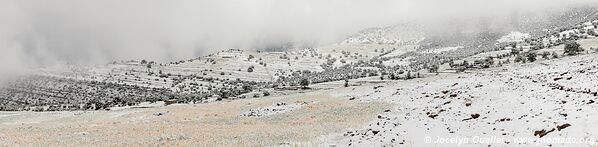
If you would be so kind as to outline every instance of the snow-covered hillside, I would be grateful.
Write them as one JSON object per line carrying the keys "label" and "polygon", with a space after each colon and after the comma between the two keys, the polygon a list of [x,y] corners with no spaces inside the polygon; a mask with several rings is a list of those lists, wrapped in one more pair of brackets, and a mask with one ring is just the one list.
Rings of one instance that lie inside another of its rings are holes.
{"label": "snow-covered hillside", "polygon": [[500,43],[511,42],[522,42],[526,39],[527,39],[531,37],[530,34],[518,32],[512,32],[502,37],[498,40],[496,40]]}
{"label": "snow-covered hillside", "polygon": [[357,33],[350,36],[340,43],[347,44],[386,44],[407,45],[411,45],[416,44],[421,41],[425,38],[423,31],[419,25],[413,24],[401,24],[392,26],[371,28],[360,31]]}
{"label": "snow-covered hillside", "polygon": [[[374,86],[338,90],[338,96],[349,97],[356,97],[363,101],[381,100],[396,104],[395,108],[386,110],[378,114],[376,119],[361,128],[348,130],[344,133],[324,139],[326,143],[342,146],[387,146],[391,145],[408,146],[456,146],[456,143],[433,143],[438,137],[451,138],[493,138],[503,139],[487,143],[464,143],[465,146],[528,146],[532,145],[575,146],[592,146],[593,141],[573,144],[567,143],[520,142],[515,138],[529,138],[533,140],[566,137],[582,139],[596,139],[598,133],[594,124],[598,122],[598,116],[594,111],[598,106],[597,100],[598,82],[595,75],[598,71],[598,61],[595,54],[578,57],[571,57],[543,62],[511,66],[457,75],[443,75],[436,77],[406,82],[387,83]],[[432,142],[427,142],[426,138],[433,138]]]}

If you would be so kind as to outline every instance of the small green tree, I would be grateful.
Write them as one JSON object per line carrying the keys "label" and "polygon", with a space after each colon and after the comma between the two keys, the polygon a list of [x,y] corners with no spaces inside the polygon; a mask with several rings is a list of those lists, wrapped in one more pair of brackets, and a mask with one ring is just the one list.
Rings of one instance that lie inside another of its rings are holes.
{"label": "small green tree", "polygon": [[536,61],[537,54],[533,52],[528,53],[526,55],[527,59],[529,62],[533,62]]}
{"label": "small green tree", "polygon": [[466,68],[468,68],[470,65],[467,60],[465,60],[462,62],[462,66]]}
{"label": "small green tree", "polygon": [[304,78],[304,80],[303,78],[300,82],[300,86],[304,87],[302,88],[307,88],[308,85],[309,87],[310,81],[309,80]]}
{"label": "small green tree", "polygon": [[349,87],[349,85],[348,80],[345,80],[344,87]]}
{"label": "small green tree", "polygon": [[428,69],[429,72],[432,73],[438,73],[439,66],[435,64],[433,65],[431,65]]}
{"label": "small green tree", "polygon": [[246,92],[251,92],[253,89],[253,87],[247,84],[244,84],[242,87],[243,91]]}
{"label": "small green tree", "polygon": [[542,54],[542,58],[545,59],[549,59],[550,53],[546,51],[545,50]]}
{"label": "small green tree", "polygon": [[573,42],[568,42],[565,44],[564,53],[565,54],[571,56],[577,55],[578,54],[583,51],[584,51],[584,50],[579,43],[572,41]]}
{"label": "small green tree", "polygon": [[410,71],[408,71],[406,75],[406,79],[413,79],[413,78]]}
{"label": "small green tree", "polygon": [[519,55],[518,54],[514,60],[514,62],[524,62],[525,64],[525,58],[522,57],[524,56]]}
{"label": "small green tree", "polygon": [[514,55],[518,55],[519,53],[519,49],[513,48],[511,50],[511,54]]}

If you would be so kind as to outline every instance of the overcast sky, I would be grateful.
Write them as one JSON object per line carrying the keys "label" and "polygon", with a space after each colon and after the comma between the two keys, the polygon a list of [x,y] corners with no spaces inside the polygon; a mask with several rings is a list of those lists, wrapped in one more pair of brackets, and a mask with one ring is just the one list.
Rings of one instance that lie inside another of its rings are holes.
{"label": "overcast sky", "polygon": [[218,49],[233,48],[242,48],[249,49],[289,42],[299,42],[313,45],[334,43],[359,30],[370,27],[386,26],[406,21],[459,17],[495,16],[512,13],[514,11],[541,11],[581,2],[589,2],[593,0],[1,0],[0,6],[0,66],[5,69],[51,65],[63,62],[88,63],[103,63],[114,60],[137,59],[146,59],[162,61],[169,61],[193,58]]}

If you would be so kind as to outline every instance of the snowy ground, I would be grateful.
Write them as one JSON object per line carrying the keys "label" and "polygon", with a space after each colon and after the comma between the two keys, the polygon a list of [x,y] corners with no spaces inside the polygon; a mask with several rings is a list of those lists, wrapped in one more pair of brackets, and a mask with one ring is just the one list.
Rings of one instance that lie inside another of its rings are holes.
{"label": "snowy ground", "polygon": [[[537,61],[533,63],[507,65],[502,67],[459,74],[444,74],[406,81],[381,81],[376,78],[353,79],[349,81],[350,87],[343,87],[344,81],[338,81],[313,85],[314,90],[289,95],[204,104],[120,108],[109,111],[73,112],[0,112],[0,145],[16,144],[21,145],[63,145],[86,144],[123,145],[187,145],[234,146],[238,145],[273,146],[314,145],[362,146],[456,146],[460,143],[435,143],[439,138],[460,139],[463,146],[592,146],[598,136],[598,129],[594,124],[598,123],[598,115],[594,110],[598,108],[598,76],[598,67],[597,53],[579,56]],[[588,139],[585,143],[572,144],[548,142],[536,139],[556,139],[565,137]],[[259,110],[260,117],[246,117],[241,114]],[[474,143],[476,139],[489,139],[482,143]],[[271,113],[265,109],[285,110]],[[21,138],[37,138],[35,142]],[[462,141],[469,138],[469,142]]]}
{"label": "snowy ground", "polygon": [[[377,118],[361,128],[346,131],[346,133],[326,137],[320,141],[325,144],[333,144],[341,146],[387,146],[391,145],[408,146],[457,146],[457,143],[434,143],[439,138],[469,138],[470,143],[462,143],[466,146],[527,146],[532,145],[551,146],[592,146],[593,141],[598,137],[598,129],[594,124],[598,123],[598,115],[594,110],[598,108],[597,100],[598,82],[596,75],[598,71],[598,62],[595,54],[576,57],[568,57],[560,59],[493,69],[485,71],[479,71],[467,74],[449,74],[423,79],[382,84],[376,89],[367,90],[363,89],[340,91],[338,96],[355,97],[365,101],[378,100],[394,103],[396,107],[385,111],[378,114]],[[519,138],[544,139],[567,138],[565,137],[590,139],[586,143],[572,144],[547,143],[542,141],[530,142],[515,140]],[[475,137],[480,138],[495,138],[489,143],[472,143]],[[431,138],[432,143],[425,142]]]}
{"label": "snowy ground", "polygon": [[[112,108],[108,111],[36,112],[0,112],[0,145],[43,146],[103,145],[108,146],[126,146],[130,145],[165,146],[195,145],[200,146],[320,146],[325,145],[348,146],[504,146],[597,146],[598,128],[592,124],[598,124],[598,99],[597,54],[590,50],[586,55],[553,59],[539,59],[532,63],[514,63],[495,68],[469,71],[460,74],[446,73],[439,74],[421,73],[427,77],[410,80],[381,80],[377,77],[350,79],[346,88],[343,80],[311,85],[312,90],[282,91],[273,91],[271,96],[255,99],[248,99],[200,104],[179,104],[166,106],[162,103]],[[45,74],[77,79],[101,81],[105,80],[150,87],[172,87],[174,75],[186,75],[197,74],[201,76],[254,81],[272,81],[278,76],[299,70],[322,71],[320,64],[325,63],[328,57],[338,59],[333,66],[339,66],[376,57],[394,57],[417,49],[418,45],[392,44],[336,44],[317,48],[284,52],[223,51],[200,59],[177,64],[154,65],[150,68],[134,62],[102,65],[92,67],[74,66],[47,68],[40,71]],[[478,54],[464,59],[470,61],[508,53],[510,49]],[[409,58],[392,58],[382,63],[388,66],[410,64]],[[598,45],[598,39],[593,38],[578,41],[587,50]],[[438,53],[462,49],[458,46],[426,50],[425,53]],[[535,51],[539,52],[558,52],[561,57],[564,45]],[[198,84],[219,86],[224,84],[187,80],[178,84]],[[511,40],[521,40],[526,36],[516,33],[506,37]],[[552,141],[568,137],[578,143]],[[160,71],[173,75],[166,78],[157,77]],[[256,67],[252,73],[246,70],[251,66]],[[436,142],[450,140],[458,142]]]}

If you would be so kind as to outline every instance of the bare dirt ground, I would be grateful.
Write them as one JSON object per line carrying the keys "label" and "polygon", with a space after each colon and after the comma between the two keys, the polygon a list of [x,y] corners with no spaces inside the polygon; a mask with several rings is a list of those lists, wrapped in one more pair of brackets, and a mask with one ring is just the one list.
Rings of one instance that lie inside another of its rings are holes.
{"label": "bare dirt ground", "polygon": [[[0,146],[135,146],[233,146],[259,146],[284,145],[290,142],[307,142],[331,133],[339,133],[347,129],[361,126],[376,117],[377,114],[390,105],[379,102],[368,102],[352,101],[346,98],[334,97],[328,90],[308,93],[301,93],[292,95],[202,104],[172,105],[163,107],[128,109],[107,111],[45,112],[0,112]],[[240,116],[243,112],[276,104],[281,102],[290,103],[299,103],[317,100],[317,103],[310,103],[303,107],[289,112],[263,117],[246,117]]]}

